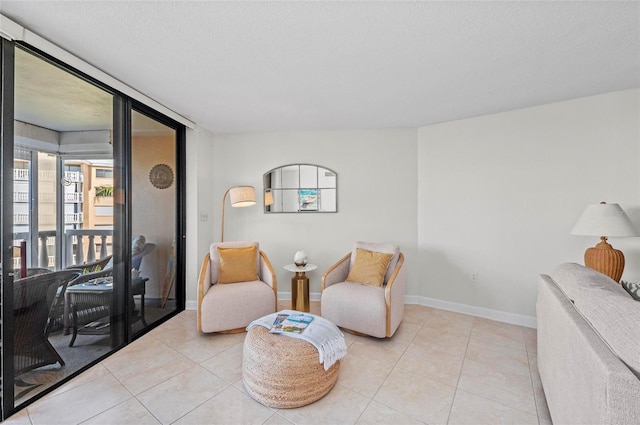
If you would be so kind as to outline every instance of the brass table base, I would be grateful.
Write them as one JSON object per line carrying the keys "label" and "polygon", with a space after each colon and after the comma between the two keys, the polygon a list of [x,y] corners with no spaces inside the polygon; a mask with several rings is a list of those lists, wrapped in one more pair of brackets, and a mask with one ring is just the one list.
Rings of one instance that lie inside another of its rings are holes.
{"label": "brass table base", "polygon": [[305,272],[296,272],[295,276],[291,280],[292,297],[291,295],[292,310],[306,312],[310,312],[309,293],[309,279],[306,277]]}

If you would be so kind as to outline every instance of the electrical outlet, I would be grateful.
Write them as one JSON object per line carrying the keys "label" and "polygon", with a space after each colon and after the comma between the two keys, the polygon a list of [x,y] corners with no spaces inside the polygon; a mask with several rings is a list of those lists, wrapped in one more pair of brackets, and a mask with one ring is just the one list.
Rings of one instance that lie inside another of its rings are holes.
{"label": "electrical outlet", "polygon": [[479,274],[477,272],[473,272],[471,275],[471,281],[473,282],[477,282],[479,279]]}
{"label": "electrical outlet", "polygon": [[208,221],[208,213],[205,211],[201,211],[200,216],[200,220],[203,221]]}

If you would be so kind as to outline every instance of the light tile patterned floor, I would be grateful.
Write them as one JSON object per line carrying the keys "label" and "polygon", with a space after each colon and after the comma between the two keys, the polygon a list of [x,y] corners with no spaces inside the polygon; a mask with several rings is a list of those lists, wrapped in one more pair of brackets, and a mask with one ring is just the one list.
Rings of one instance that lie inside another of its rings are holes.
{"label": "light tile patterned floor", "polygon": [[[241,378],[241,363],[244,334],[226,335],[199,335],[195,328],[195,311],[185,311],[54,392],[8,419],[6,425],[31,424],[263,424],[268,425],[293,424],[551,424],[536,364],[536,330],[416,305],[407,305],[403,322],[393,339],[381,340],[345,334],[350,353],[342,362],[338,383],[326,397],[308,406],[295,409],[270,409],[256,402],[245,394]],[[312,301],[312,313],[319,314],[319,303]],[[289,308],[289,302],[283,302],[280,308]]]}

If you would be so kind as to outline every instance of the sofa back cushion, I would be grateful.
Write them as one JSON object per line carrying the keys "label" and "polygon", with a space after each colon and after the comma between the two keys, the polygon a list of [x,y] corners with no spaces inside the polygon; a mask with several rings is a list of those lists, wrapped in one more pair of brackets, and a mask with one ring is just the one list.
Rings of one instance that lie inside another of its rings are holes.
{"label": "sofa back cushion", "polygon": [[574,302],[584,291],[588,291],[594,289],[616,293],[616,294],[628,296],[625,290],[616,282],[607,276],[596,271],[576,263],[565,263],[558,266],[550,275],[550,276],[569,299]]}
{"label": "sofa back cushion", "polygon": [[574,302],[575,308],[590,324],[594,330],[620,359],[640,378],[640,303],[636,302],[627,294],[618,294],[602,288],[591,289],[589,296],[579,296]]}

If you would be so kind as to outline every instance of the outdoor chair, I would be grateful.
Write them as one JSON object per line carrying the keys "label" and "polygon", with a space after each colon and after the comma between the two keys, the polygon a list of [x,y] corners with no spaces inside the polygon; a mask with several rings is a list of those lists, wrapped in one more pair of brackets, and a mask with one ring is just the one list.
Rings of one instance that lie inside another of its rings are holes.
{"label": "outdoor chair", "polygon": [[[88,302],[76,306],[77,324],[82,325],[98,320],[110,315],[110,304]],[[154,243],[146,243],[144,236],[136,236],[132,242],[132,268],[136,270],[140,270],[143,258],[154,250],[156,246]],[[72,282],[71,285],[86,283],[95,279],[106,278],[112,278],[113,274],[113,263],[110,256],[101,260],[102,264],[98,270],[89,273],[85,272],[77,279]],[[131,296],[141,296],[141,320],[146,327],[147,325],[144,315],[144,298],[146,290],[146,282],[139,279],[132,281]],[[64,304],[64,312],[61,316],[65,335],[70,334],[72,318],[72,312],[68,295],[66,296]],[[82,268],[75,268],[75,270],[85,270],[84,264]]]}
{"label": "outdoor chair", "polygon": [[14,366],[15,376],[19,375],[42,366],[58,363],[64,367],[64,361],[48,340],[54,316],[62,304],[65,291],[68,284],[80,274],[76,271],[63,270],[56,272],[46,273],[15,280],[13,284],[14,296]]}

